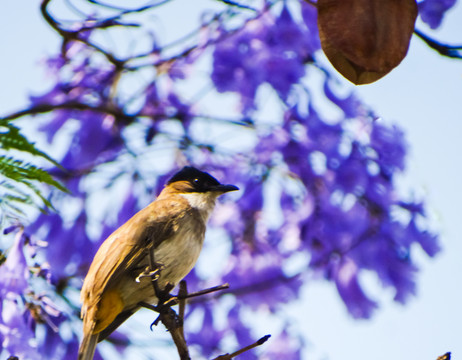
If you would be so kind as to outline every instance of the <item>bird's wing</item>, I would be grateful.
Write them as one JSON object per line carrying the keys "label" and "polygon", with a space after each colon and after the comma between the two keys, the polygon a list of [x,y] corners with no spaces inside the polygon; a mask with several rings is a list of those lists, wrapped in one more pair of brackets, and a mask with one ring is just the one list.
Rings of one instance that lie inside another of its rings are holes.
{"label": "bird's wing", "polygon": [[167,201],[157,200],[136,214],[107,238],[96,253],[85,280],[81,291],[82,311],[82,317],[88,308],[94,306],[100,301],[103,292],[111,283],[116,283],[122,274],[136,266],[147,254],[147,248],[152,247],[156,248],[161,242],[170,237],[173,232],[177,230],[178,223],[185,214],[185,205],[181,200],[175,201]]}

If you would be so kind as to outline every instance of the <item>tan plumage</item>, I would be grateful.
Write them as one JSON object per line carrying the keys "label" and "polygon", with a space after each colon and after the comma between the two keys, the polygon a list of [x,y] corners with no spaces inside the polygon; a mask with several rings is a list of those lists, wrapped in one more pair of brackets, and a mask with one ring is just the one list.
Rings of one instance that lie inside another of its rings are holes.
{"label": "tan plumage", "polygon": [[191,181],[176,181],[167,185],[156,200],[136,214],[107,238],[97,252],[86,277],[81,291],[83,330],[84,336],[79,352],[79,360],[92,360],[97,342],[103,340],[131,315],[139,309],[139,301],[155,304],[156,298],[149,278],[142,278],[140,282],[134,281],[149,264],[148,250],[153,248],[155,261],[163,266],[158,283],[159,287],[164,288],[168,282],[175,285],[189,273],[195,264],[202,248],[207,221],[218,196],[227,191],[238,190],[230,185],[222,185],[209,175],[193,168],[185,168],[188,176],[190,172],[209,177],[216,182],[211,184],[210,190],[198,192],[194,190],[198,185]]}

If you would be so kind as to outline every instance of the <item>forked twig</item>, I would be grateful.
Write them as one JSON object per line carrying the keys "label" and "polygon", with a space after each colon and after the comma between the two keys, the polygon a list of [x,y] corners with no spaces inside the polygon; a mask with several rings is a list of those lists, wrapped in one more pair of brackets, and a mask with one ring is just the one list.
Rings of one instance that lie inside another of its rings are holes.
{"label": "forked twig", "polygon": [[[186,281],[181,281],[179,291],[176,297],[169,294],[173,287],[170,283],[164,289],[160,289],[158,282],[162,268],[155,261],[153,249],[148,249],[149,265],[136,279],[144,277],[151,277],[154,291],[158,300],[158,305],[153,305],[143,302],[138,303],[140,306],[159,313],[158,317],[151,325],[151,329],[161,321],[170,333],[175,344],[181,360],[190,359],[189,351],[184,334],[184,318],[186,303],[186,299],[204,295],[229,288],[229,284],[224,284],[188,294]],[[254,343],[243,348],[235,352],[218,356],[215,360],[228,360],[254,348],[261,345],[269,339],[270,335],[266,335]],[[170,307],[179,303],[179,315]]]}

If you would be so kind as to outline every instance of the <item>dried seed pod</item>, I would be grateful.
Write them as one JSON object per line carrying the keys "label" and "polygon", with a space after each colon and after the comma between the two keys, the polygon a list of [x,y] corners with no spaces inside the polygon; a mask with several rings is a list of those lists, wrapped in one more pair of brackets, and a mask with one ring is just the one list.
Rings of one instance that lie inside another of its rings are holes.
{"label": "dried seed pod", "polygon": [[355,84],[366,84],[376,81],[388,73],[400,63],[407,53],[411,36],[413,32],[418,10],[415,0],[318,0],[318,24],[322,48],[328,58],[333,65],[342,75]]}

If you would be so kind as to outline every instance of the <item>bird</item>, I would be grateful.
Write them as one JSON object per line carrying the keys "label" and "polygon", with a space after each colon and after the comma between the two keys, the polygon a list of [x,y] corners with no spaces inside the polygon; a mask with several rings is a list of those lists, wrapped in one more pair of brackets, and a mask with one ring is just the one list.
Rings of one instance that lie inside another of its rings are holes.
{"label": "bird", "polygon": [[150,268],[151,255],[160,270],[157,281],[157,287],[161,290],[179,283],[193,268],[200,254],[204,240],[207,222],[214,208],[217,198],[224,193],[239,190],[236,185],[222,184],[215,178],[209,174],[190,166],[185,166],[168,180],[158,197],[146,207],[138,212],[111,234],[101,245],[94,257],[81,289],[81,317],[83,321],[83,337],[78,354],[78,360],[89,360],[93,359],[97,343],[103,340],[108,336],[141,307],[140,303],[154,304],[158,300],[152,286],[152,277],[139,275]]}

